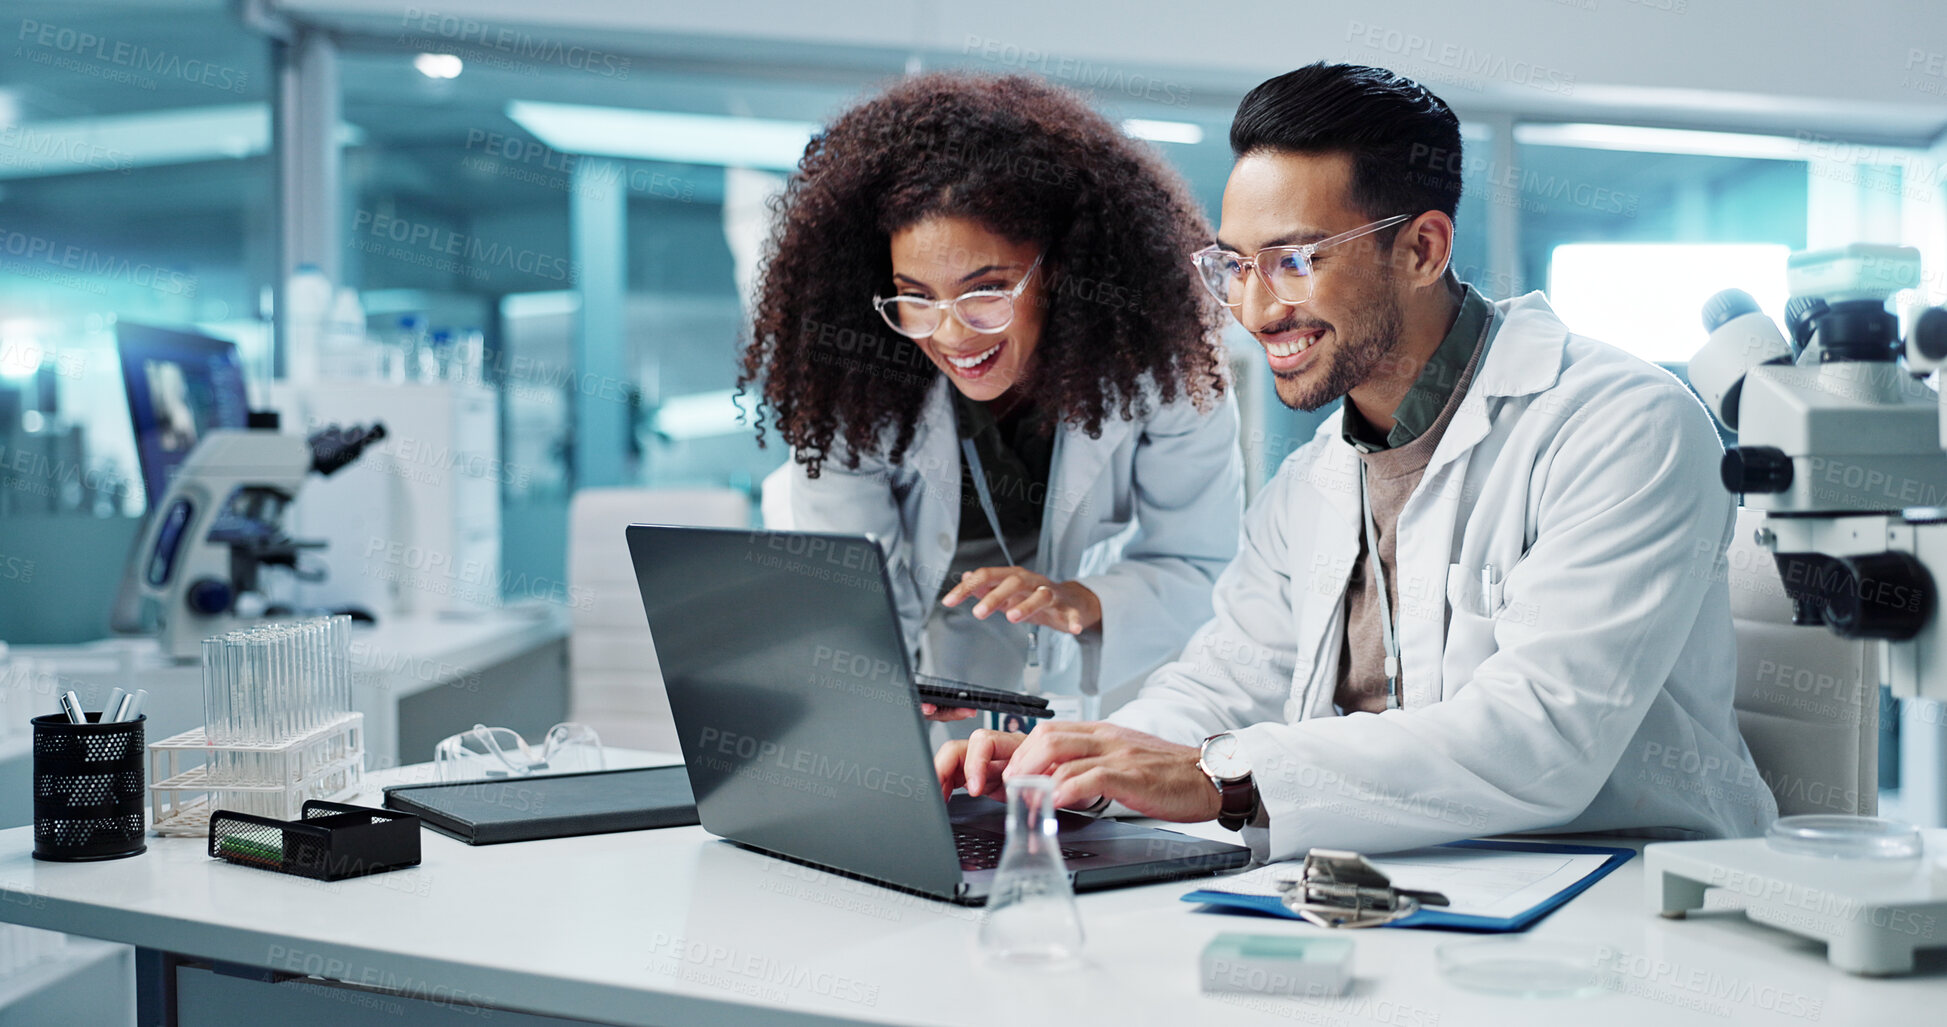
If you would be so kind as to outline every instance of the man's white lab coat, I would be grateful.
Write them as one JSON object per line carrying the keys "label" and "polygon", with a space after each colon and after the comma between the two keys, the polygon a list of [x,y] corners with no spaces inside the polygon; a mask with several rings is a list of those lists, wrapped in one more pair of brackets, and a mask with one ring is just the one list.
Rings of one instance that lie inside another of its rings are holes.
{"label": "man's white lab coat", "polygon": [[[1252,764],[1270,827],[1245,829],[1259,858],[1293,858],[1318,845],[1377,853],[1505,832],[1637,830],[1675,838],[1756,835],[1776,816],[1774,800],[1753,766],[1732,711],[1736,653],[1723,560],[1735,504],[1718,480],[1721,446],[1704,407],[1669,373],[1611,347],[1570,333],[1538,293],[1496,304],[1500,328],[1397,526],[1402,709],[1340,716],[1332,703],[1345,628],[1345,594],[1363,530],[1356,451],[1342,440],[1338,415],[1289,458],[1249,509],[1240,556],[1217,582],[1214,619],[1111,720],[1187,745],[1235,729]],[[1497,607],[1481,586],[1485,566],[1503,580]]]}

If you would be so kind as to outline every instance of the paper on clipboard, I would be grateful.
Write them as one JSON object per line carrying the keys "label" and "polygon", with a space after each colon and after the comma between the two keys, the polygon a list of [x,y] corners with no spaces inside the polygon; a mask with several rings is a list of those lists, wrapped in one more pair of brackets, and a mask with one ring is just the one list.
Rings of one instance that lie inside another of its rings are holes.
{"label": "paper on clipboard", "polygon": [[[1611,856],[1606,852],[1578,853],[1440,846],[1368,858],[1368,862],[1387,875],[1396,888],[1441,892],[1451,904],[1439,910],[1452,916],[1514,919],[1600,870]],[[1200,891],[1279,898],[1278,882],[1302,877],[1303,860],[1274,864],[1204,885]]]}

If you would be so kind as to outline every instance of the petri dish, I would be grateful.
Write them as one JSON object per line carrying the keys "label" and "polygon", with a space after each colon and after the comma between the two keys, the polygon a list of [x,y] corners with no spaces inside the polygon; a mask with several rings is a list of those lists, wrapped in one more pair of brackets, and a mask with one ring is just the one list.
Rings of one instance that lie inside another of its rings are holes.
{"label": "petri dish", "polygon": [[1872,817],[1816,814],[1784,817],[1773,822],[1767,833],[1767,845],[1775,851],[1798,855],[1839,859],[1868,860],[1901,860],[1917,858],[1923,852],[1921,833],[1912,826],[1896,821]]}
{"label": "petri dish", "polygon": [[1524,938],[1455,942],[1435,948],[1436,964],[1442,976],[1451,984],[1467,990],[1505,996],[1532,998],[1579,998],[1601,994],[1600,955],[1594,946]]}

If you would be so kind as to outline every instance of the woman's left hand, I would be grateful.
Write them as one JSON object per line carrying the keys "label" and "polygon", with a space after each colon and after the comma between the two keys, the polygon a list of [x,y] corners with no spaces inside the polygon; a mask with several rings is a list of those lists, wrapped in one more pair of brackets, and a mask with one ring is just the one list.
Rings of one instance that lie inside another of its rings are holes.
{"label": "woman's left hand", "polygon": [[976,618],[983,619],[1001,612],[1013,623],[1032,622],[1071,634],[1079,634],[1099,625],[1102,615],[1099,598],[1088,588],[1074,581],[1058,583],[1025,568],[1007,566],[980,568],[963,574],[961,581],[941,599],[943,604],[951,608],[970,598],[979,599],[972,612]]}

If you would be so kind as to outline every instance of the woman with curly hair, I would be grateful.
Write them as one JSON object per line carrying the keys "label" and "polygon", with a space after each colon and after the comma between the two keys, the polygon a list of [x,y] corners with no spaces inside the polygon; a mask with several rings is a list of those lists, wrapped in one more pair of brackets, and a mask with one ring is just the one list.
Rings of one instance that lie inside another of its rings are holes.
{"label": "woman with curly hair", "polygon": [[[1186,257],[1212,234],[1181,181],[1074,94],[1027,78],[933,74],[912,78],[846,112],[811,143],[778,204],[779,217],[757,292],[753,340],[741,357],[739,389],[761,382],[756,425],[761,444],[767,415],[794,456],[766,481],[765,514],[775,528],[873,534],[883,545],[908,646],[922,672],[998,687],[1105,696],[1108,709],[1210,618],[1212,582],[1236,553],[1243,496],[1236,414],[1215,336],[1220,320]],[[937,720],[971,717],[972,711],[926,709]]]}

